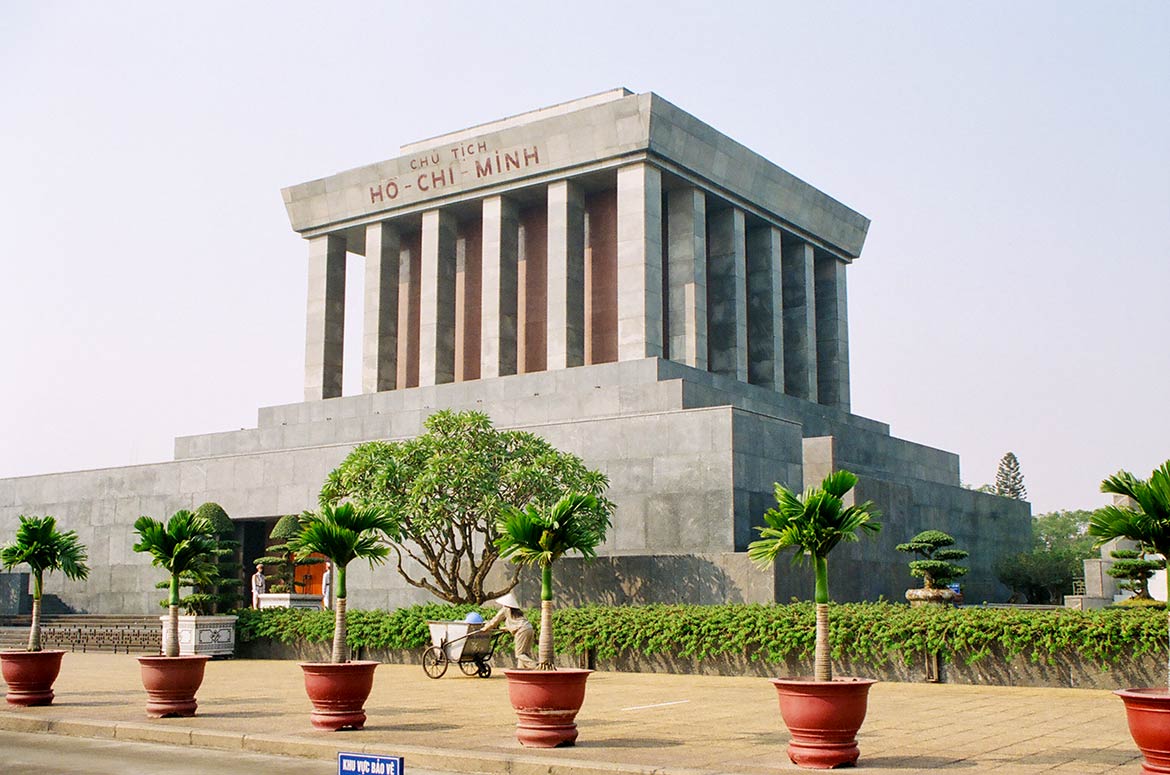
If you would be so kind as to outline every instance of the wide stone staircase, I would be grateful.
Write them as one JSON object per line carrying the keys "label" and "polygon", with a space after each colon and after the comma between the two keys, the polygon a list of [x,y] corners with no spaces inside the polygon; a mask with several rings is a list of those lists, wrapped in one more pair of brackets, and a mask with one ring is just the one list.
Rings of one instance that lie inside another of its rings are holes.
{"label": "wide stone staircase", "polygon": [[[157,616],[137,615],[114,615],[70,614],[70,615],[42,615],[41,626],[42,647],[46,649],[60,649],[77,652],[160,653],[162,632],[160,620]],[[31,617],[24,616],[0,616],[0,650],[24,650],[27,644]]]}

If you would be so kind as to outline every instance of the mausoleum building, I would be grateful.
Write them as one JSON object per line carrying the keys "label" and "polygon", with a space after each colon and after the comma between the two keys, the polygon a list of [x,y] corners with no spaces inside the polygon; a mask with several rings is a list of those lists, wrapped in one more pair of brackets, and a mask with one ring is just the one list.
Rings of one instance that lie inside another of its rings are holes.
{"label": "mausoleum building", "polygon": [[[1027,548],[1028,504],[963,489],[956,455],[895,438],[886,424],[851,414],[846,272],[862,252],[869,220],[658,96],[619,89],[403,146],[398,157],[283,190],[291,226],[306,239],[308,283],[304,402],[260,409],[257,428],[176,439],[174,462],[0,480],[0,535],[9,535],[20,513],[54,513],[90,545],[96,576],[84,586],[53,579],[62,602],[80,611],[153,612],[157,604],[149,561],[132,553],[131,523],[141,513],[159,517],[212,499],[240,521],[247,554],[259,555],[263,523],[314,506],[323,478],[358,442],[414,436],[434,410],[473,408],[487,413],[498,426],[531,430],[607,473],[618,512],[601,558],[578,574],[569,597],[614,602],[773,601],[808,595],[812,581],[784,564],[765,572],[749,564],[745,553],[777,482],[799,489],[842,467],[860,474],[857,498],[875,500],[886,524],[878,539],[844,547],[835,558],[831,581],[836,599],[899,598],[913,582],[894,546],[926,527],[946,530],[972,553],[967,599],[995,599],[1004,594],[990,569],[996,556]],[[395,606],[427,599],[390,569],[354,568],[349,591],[358,606]],[[345,315],[363,317],[361,394],[342,396]],[[345,309],[346,254],[364,256],[363,309]]]}

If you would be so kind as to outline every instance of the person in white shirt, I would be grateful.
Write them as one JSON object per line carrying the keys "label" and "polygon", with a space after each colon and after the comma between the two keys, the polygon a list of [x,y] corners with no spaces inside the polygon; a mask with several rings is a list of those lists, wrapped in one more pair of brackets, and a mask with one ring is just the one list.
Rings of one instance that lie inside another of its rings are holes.
{"label": "person in white shirt", "polygon": [[259,607],[259,595],[266,592],[266,578],[263,572],[263,564],[256,564],[256,571],[251,578],[252,592],[252,607],[258,609]]}
{"label": "person in white shirt", "polygon": [[332,592],[332,567],[331,563],[327,561],[325,567],[322,578],[322,585],[323,607],[327,610],[331,610],[333,605]]}

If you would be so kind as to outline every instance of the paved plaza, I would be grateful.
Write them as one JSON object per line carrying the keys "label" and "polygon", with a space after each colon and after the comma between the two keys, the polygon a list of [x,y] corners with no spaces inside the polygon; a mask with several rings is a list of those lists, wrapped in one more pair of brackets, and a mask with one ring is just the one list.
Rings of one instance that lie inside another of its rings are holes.
{"label": "paved plaza", "polygon": [[[624,773],[698,774],[799,771],[784,755],[788,736],[779,717],[775,691],[765,679],[755,678],[598,672],[591,676],[586,701],[578,719],[580,737],[576,747],[546,751],[523,749],[513,738],[514,719],[502,673],[486,680],[463,677],[455,669],[439,680],[428,679],[418,665],[381,665],[366,709],[370,719],[362,732],[316,732],[309,724],[310,707],[296,662],[231,660],[209,663],[195,718],[148,720],[144,714],[145,696],[133,655],[66,654],[54,706],[0,710],[0,730],[90,737],[336,760],[337,750],[403,755],[407,771],[620,775]],[[882,683],[872,689],[868,718],[861,732],[859,769],[896,773],[1138,773],[1140,757],[1127,731],[1122,703],[1108,691]]]}

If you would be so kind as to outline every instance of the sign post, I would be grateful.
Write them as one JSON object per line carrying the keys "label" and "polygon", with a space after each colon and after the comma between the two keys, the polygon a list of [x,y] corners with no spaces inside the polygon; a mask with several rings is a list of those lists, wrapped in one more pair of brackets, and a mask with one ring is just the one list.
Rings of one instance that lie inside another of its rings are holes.
{"label": "sign post", "polygon": [[404,762],[403,757],[356,753],[338,752],[338,775],[404,775]]}

